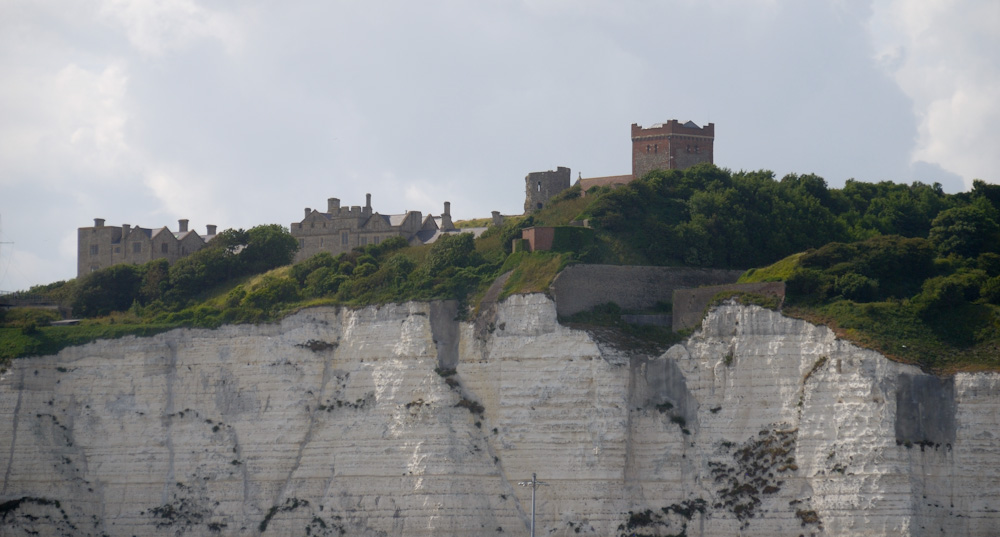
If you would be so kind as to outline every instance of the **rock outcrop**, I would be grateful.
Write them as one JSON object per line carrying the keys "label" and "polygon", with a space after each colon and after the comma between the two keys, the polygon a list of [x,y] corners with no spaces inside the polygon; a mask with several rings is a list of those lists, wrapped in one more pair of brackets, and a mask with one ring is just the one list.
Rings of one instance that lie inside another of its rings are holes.
{"label": "rock outcrop", "polygon": [[699,332],[660,356],[646,356],[604,346],[587,333],[557,324],[554,304],[541,294],[507,298],[481,328],[456,320],[453,305],[413,303],[352,310],[325,308],[309,309],[274,325],[224,327],[217,330],[177,330],[151,338],[104,341],[65,350],[56,356],[17,360],[0,382],[0,535],[370,535],[375,536],[526,535],[529,522],[531,490],[517,484],[538,474],[536,535],[734,535],[755,536],[996,535],[1000,516],[1000,374],[962,374],[939,379],[837,339],[831,331],[753,306],[725,305],[711,311]]}

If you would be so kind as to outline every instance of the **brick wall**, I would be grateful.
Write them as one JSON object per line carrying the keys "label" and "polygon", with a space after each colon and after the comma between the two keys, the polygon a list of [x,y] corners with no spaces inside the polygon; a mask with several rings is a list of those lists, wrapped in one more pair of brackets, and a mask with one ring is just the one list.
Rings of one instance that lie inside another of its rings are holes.
{"label": "brick wall", "polygon": [[714,127],[712,123],[700,128],[688,127],[675,120],[671,120],[658,127],[644,128],[634,123],[631,128],[633,168],[633,177],[640,178],[650,171],[658,169],[683,169],[702,162],[713,163]]}

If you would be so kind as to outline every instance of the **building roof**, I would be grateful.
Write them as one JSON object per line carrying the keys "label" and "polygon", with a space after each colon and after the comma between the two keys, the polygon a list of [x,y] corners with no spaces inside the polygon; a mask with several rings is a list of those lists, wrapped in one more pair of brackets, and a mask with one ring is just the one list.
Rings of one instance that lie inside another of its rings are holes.
{"label": "building roof", "polygon": [[607,186],[627,184],[633,180],[633,175],[629,174],[630,175],[624,175],[588,178],[582,178],[578,179],[577,183],[580,184],[582,191],[585,193],[591,188],[598,186]]}

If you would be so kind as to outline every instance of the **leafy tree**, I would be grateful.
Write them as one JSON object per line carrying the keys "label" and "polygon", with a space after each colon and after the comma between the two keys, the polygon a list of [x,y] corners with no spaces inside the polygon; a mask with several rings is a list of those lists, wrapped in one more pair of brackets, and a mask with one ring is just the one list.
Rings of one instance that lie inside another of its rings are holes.
{"label": "leafy tree", "polygon": [[298,247],[298,242],[283,226],[276,224],[254,226],[246,234],[247,239],[243,250],[239,252],[239,262],[242,274],[258,274],[282,266],[290,264]]}
{"label": "leafy tree", "polygon": [[997,222],[1000,214],[985,198],[979,198],[971,205],[949,209],[942,212],[933,220],[929,237],[942,255],[955,254],[965,257],[975,257],[981,252],[995,250],[1000,229]]}
{"label": "leafy tree", "polygon": [[106,315],[113,311],[122,311],[128,309],[138,296],[142,280],[141,270],[138,266],[129,264],[119,264],[91,273],[83,278],[71,307],[75,315],[87,317]]}

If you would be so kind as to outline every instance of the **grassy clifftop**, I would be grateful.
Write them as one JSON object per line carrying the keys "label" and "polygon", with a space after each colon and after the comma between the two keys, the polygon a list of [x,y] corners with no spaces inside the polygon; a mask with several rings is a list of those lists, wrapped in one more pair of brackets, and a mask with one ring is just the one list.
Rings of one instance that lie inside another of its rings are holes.
{"label": "grassy clifftop", "polygon": [[[321,254],[297,264],[289,264],[296,242],[279,226],[260,226],[246,232],[227,230],[208,247],[169,267],[163,260],[140,266],[120,265],[68,282],[60,282],[31,290],[71,308],[83,321],[78,327],[46,327],[47,319],[16,310],[0,320],[0,360],[54,351],[64,346],[100,337],[149,333],[179,326],[215,327],[227,323],[269,322],[304,307],[323,305],[360,306],[410,300],[459,299],[471,311],[496,277],[511,271],[502,293],[545,292],[558,271],[570,263],[642,264],[748,269],[743,281],[787,281],[787,313],[831,325],[842,335],[898,359],[941,372],[963,369],[1000,369],[1000,321],[1000,187],[976,181],[971,192],[948,195],[938,185],[848,182],[843,189],[829,189],[822,177],[792,174],[777,180],[770,171],[734,172],[703,164],[686,170],[657,171],[620,188],[568,189],[532,215],[510,217],[474,240],[470,234],[445,236],[432,245],[410,246],[403,239],[392,239],[336,256]],[[586,218],[592,228],[585,233],[565,233],[553,252],[512,252],[512,243],[528,226],[563,226]],[[470,221],[474,228],[487,221]]]}

